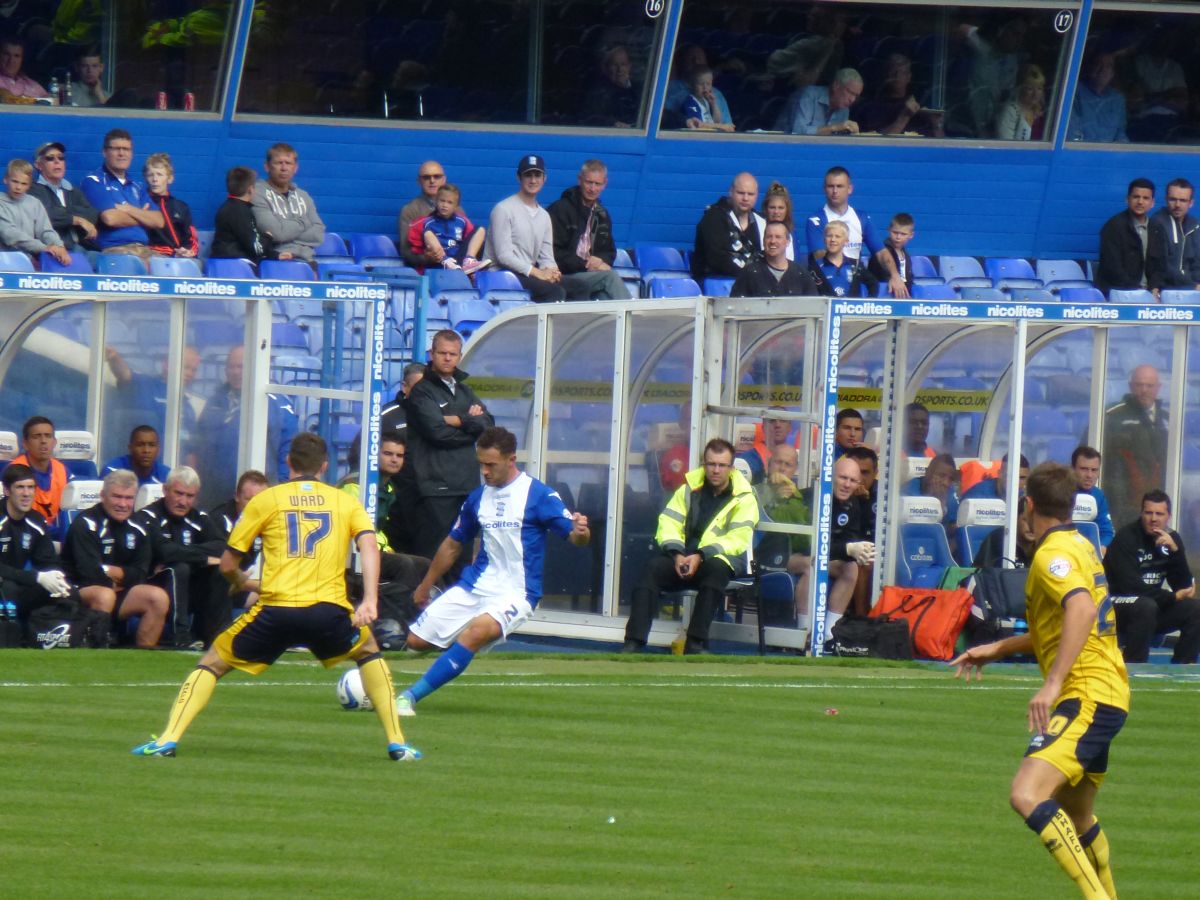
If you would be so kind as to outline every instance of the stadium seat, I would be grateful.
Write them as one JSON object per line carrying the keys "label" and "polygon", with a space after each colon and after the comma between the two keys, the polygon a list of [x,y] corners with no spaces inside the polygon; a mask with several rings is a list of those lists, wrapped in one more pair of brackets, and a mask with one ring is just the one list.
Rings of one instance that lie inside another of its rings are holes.
{"label": "stadium seat", "polygon": [[632,297],[641,297],[641,279],[639,270],[633,263],[628,251],[624,247],[616,250],[614,261],[612,267],[621,277]]}
{"label": "stadium seat", "polygon": [[475,277],[475,286],[483,298],[497,304],[504,300],[511,300],[530,301],[529,292],[524,289],[513,272],[506,270],[486,270],[478,273]]}
{"label": "stadium seat", "polygon": [[1073,303],[1101,303],[1108,302],[1103,293],[1095,287],[1088,286],[1086,287],[1063,287],[1058,292],[1059,301]]}
{"label": "stadium seat", "polygon": [[650,281],[650,297],[657,298],[692,297],[701,296],[700,288],[693,279],[686,277],[656,277]]}
{"label": "stadium seat", "polygon": [[8,250],[4,250],[0,252],[0,271],[11,272],[34,272],[35,270],[32,259],[26,254],[20,251]]}
{"label": "stadium seat", "polygon": [[56,432],[57,444],[54,456],[59,459],[67,469],[72,478],[81,479],[94,479],[98,476],[95,460],[95,438],[89,431],[61,430]]}
{"label": "stadium seat", "polygon": [[244,326],[240,323],[229,320],[191,319],[188,323],[189,343],[200,348],[203,353],[213,348],[226,348],[243,343],[245,334]]}
{"label": "stadium seat", "polygon": [[350,237],[349,246],[350,253],[356,261],[365,265],[364,260],[368,258],[384,258],[394,261],[399,259],[400,255],[392,239],[386,235],[365,233],[367,234],[355,234]]}
{"label": "stadium seat", "polygon": [[207,262],[207,273],[210,277],[226,279],[258,279],[250,260],[243,258],[209,258]]}
{"label": "stadium seat", "polygon": [[502,299],[496,302],[497,308],[497,314],[503,313],[526,306],[534,305],[532,300],[528,299]]}
{"label": "stadium seat", "polygon": [[992,286],[1004,290],[1014,288],[1042,288],[1043,284],[1028,261],[1022,258],[1001,258],[985,258],[985,272],[992,280]]}
{"label": "stadium seat", "polygon": [[295,355],[297,351],[301,354],[308,354],[310,349],[307,331],[298,324],[290,323],[274,323],[271,328],[271,344],[273,353]]}
{"label": "stadium seat", "polygon": [[[650,291],[650,285],[653,280],[660,277],[669,278],[688,277],[690,273],[679,251],[676,248],[644,244],[639,244],[634,246],[643,289],[643,296],[659,296]],[[697,285],[697,296],[700,291]]]}
{"label": "stadium seat", "polygon": [[993,287],[992,279],[987,276],[977,260],[973,257],[942,256],[939,261],[940,267],[940,273],[948,285],[959,287]]}
{"label": "stadium seat", "polygon": [[1117,303],[1130,303],[1146,305],[1153,305],[1158,302],[1152,293],[1148,290],[1141,289],[1131,290],[1124,290],[1114,289],[1109,291],[1109,301]]}
{"label": "stadium seat", "polygon": [[927,256],[919,256],[913,255],[911,258],[913,284],[945,284],[945,279],[940,276]]}
{"label": "stadium seat", "polygon": [[96,259],[96,272],[102,274],[136,276],[145,276],[149,274],[147,266],[138,256],[131,254],[110,254],[100,253]]}
{"label": "stadium seat", "polygon": [[163,496],[163,485],[155,483],[141,485],[138,490],[135,499],[135,511],[140,510],[146,506],[155,502]]}
{"label": "stadium seat", "polygon": [[705,296],[714,297],[729,297],[735,278],[721,277],[707,277],[704,279],[703,292]]}
{"label": "stadium seat", "polygon": [[71,523],[78,513],[91,507],[100,501],[100,492],[103,485],[102,480],[93,478],[69,481],[64,487],[60,502],[60,509],[56,525],[57,533],[64,536]]}
{"label": "stadium seat", "polygon": [[197,238],[199,246],[199,256],[204,259],[208,258],[215,235],[215,231],[206,229],[197,229]]}
{"label": "stadium seat", "polygon": [[1008,292],[1011,299],[1018,302],[1047,303],[1057,302],[1060,298],[1043,288],[1015,288]]}
{"label": "stadium seat", "polygon": [[962,299],[957,291],[951,286],[947,284],[930,284],[914,283],[912,291],[912,298],[922,300],[958,300]]}
{"label": "stadium seat", "polygon": [[957,564],[950,550],[945,530],[941,523],[943,513],[940,501],[930,497],[902,497],[901,502],[901,518],[900,563],[897,570],[897,579],[902,586],[925,587],[938,587],[947,568]]}
{"label": "stadium seat", "polygon": [[16,433],[12,431],[0,431],[0,460],[8,461],[14,458],[22,452],[18,440]]}
{"label": "stadium seat", "polygon": [[261,278],[273,280],[300,281],[317,280],[313,269],[308,263],[301,260],[274,260],[264,259],[259,265],[259,274]]}
{"label": "stadium seat", "polygon": [[960,293],[961,299],[986,302],[1008,302],[1010,299],[1009,295],[999,288],[989,287],[981,287],[963,286]]}
{"label": "stadium seat", "polygon": [[339,234],[331,231],[327,231],[322,242],[315,250],[315,256],[319,259],[325,257],[351,257],[345,242]]}
{"label": "stadium seat", "polygon": [[496,306],[486,299],[479,299],[455,297],[449,300],[446,305],[447,314],[453,329],[463,336],[464,340],[469,339],[477,329],[496,314]]}
{"label": "stadium seat", "polygon": [[1160,299],[1162,303],[1176,305],[1193,305],[1200,304],[1200,291],[1194,290],[1164,289],[1160,291]]}
{"label": "stadium seat", "polygon": [[350,280],[371,281],[370,277],[363,266],[355,262],[329,261],[318,261],[317,268],[317,274],[318,280]]}
{"label": "stadium seat", "polygon": [[967,566],[971,565],[982,543],[991,531],[1006,524],[1007,508],[1004,501],[996,499],[967,499],[960,502],[957,518],[957,545],[958,557],[962,565]]}
{"label": "stadium seat", "polygon": [[171,277],[203,277],[199,262],[195,259],[182,257],[152,257],[149,266],[151,275]]}
{"label": "stadium seat", "polygon": [[1092,283],[1076,261],[1068,259],[1050,259],[1044,260],[1038,259],[1036,265],[1036,276],[1041,279],[1045,288],[1053,292],[1066,288],[1093,287]]}
{"label": "stadium seat", "polygon": [[1073,523],[1078,531],[1092,542],[1096,550],[1098,556],[1102,557],[1104,552],[1100,539],[1099,527],[1096,521],[1098,514],[1098,505],[1096,499],[1088,493],[1077,493],[1072,516]]}
{"label": "stadium seat", "polygon": [[80,251],[70,252],[70,262],[64,265],[47,252],[42,250],[39,259],[42,273],[69,273],[90,274],[94,272],[90,260],[86,254]]}

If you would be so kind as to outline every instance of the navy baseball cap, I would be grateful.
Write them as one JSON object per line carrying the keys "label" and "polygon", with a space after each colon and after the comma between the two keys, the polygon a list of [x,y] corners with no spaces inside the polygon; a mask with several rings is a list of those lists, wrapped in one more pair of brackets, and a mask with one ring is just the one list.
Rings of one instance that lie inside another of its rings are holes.
{"label": "navy baseball cap", "polygon": [[48,152],[53,149],[57,149],[61,153],[65,155],[66,149],[63,143],[56,141],[50,141],[43,144],[36,149],[34,156],[34,160],[39,159]]}
{"label": "navy baseball cap", "polygon": [[540,155],[527,155],[522,157],[518,164],[517,171],[518,176],[530,171],[546,172],[544,160]]}

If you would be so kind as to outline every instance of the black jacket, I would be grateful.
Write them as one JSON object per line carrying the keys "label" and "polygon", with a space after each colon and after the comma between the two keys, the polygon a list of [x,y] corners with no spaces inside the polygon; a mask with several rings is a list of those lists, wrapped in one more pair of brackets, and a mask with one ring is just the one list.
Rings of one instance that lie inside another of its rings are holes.
{"label": "black jacket", "polygon": [[131,517],[124,522],[117,522],[108,516],[100,502],[77,516],[68,529],[63,548],[62,559],[67,576],[75,585],[112,587],[113,583],[103,569],[105,565],[120,566],[124,571],[123,587],[128,588],[144,582],[149,574],[152,558],[152,546],[150,537],[145,528]]}
{"label": "black jacket", "polygon": [[784,275],[778,280],[772,273],[771,268],[765,260],[757,260],[748,265],[735,279],[729,296],[734,297],[816,296],[817,288],[810,275],[802,265],[789,261]]}
{"label": "black jacket", "polygon": [[198,236],[194,227],[190,208],[187,203],[172,195],[151,195],[152,201],[164,218],[164,226],[160,228],[146,228],[149,245],[159,253],[172,254],[179,249],[186,250],[197,256],[199,252]]}
{"label": "black jacket", "polygon": [[278,258],[274,242],[268,234],[258,232],[251,203],[230,196],[218,209],[215,218],[215,231],[210,253],[211,258],[245,258],[257,263],[266,258]]}
{"label": "black jacket", "polygon": [[[879,283],[875,276],[866,268],[862,264],[861,258],[857,260],[846,259],[853,264],[853,274],[851,278],[849,290],[845,297],[851,298],[874,297]],[[833,297],[837,296],[835,287],[821,269],[820,264],[814,255],[810,254],[808,259],[810,276],[815,285],[816,293],[825,296]]]}
{"label": "black jacket", "polygon": [[1105,223],[1100,232],[1099,264],[1094,277],[1095,286],[1106,294],[1113,289],[1139,289],[1146,271],[1146,264],[1143,246],[1135,228],[1132,214],[1127,210],[1123,210]]}
{"label": "black jacket", "polygon": [[[221,542],[221,548],[216,555],[221,555],[227,545],[227,541],[239,517],[236,499],[231,499],[213,508],[208,512],[208,517]],[[262,542],[262,537],[260,533],[253,540],[250,552],[241,556],[239,566],[242,570],[249,570],[255,563],[261,550]]]}
{"label": "black jacket", "polygon": [[60,201],[57,195],[51,187],[45,184],[35,183],[29,190],[29,194],[37,198],[46,208],[52,226],[59,235],[68,250],[73,250],[83,241],[84,233],[73,224],[74,217],[79,217],[95,225],[99,219],[99,214],[79,188],[75,187],[68,191],[64,190],[65,203]]}
{"label": "black jacket", "polygon": [[1152,598],[1161,606],[1175,602],[1174,591],[1188,587],[1193,580],[1187,560],[1184,546],[1177,532],[1168,531],[1178,549],[1168,553],[1155,545],[1156,537],[1146,533],[1139,519],[1117,530],[1103,560],[1109,593],[1114,596],[1140,596]]}
{"label": "black jacket", "polygon": [[546,208],[552,222],[554,255],[557,266],[566,275],[585,271],[586,261],[579,257],[576,250],[583,229],[587,224],[591,212],[592,254],[611,266],[616,256],[611,217],[607,209],[598,201],[592,211],[582,204],[581,189],[577,186],[564,191],[559,199]]}
{"label": "black jacket", "polygon": [[759,217],[753,210],[748,214],[748,224],[744,230],[738,227],[728,196],[722,197],[706,209],[696,228],[695,245],[691,263],[693,277],[702,288],[703,277],[710,276],[737,277],[745,267],[762,256]]}
{"label": "black jacket", "polygon": [[[413,485],[420,496],[464,497],[480,485],[479,467],[474,448],[475,442],[484,429],[494,425],[494,417],[485,409],[481,416],[469,416],[467,410],[473,405],[485,405],[465,383],[466,373],[456,369],[454,393],[431,368],[427,367],[424,377],[413,387],[405,401],[407,451],[405,465],[400,474],[401,480]],[[445,424],[443,416],[459,415],[463,426],[458,428]]]}
{"label": "black jacket", "polygon": [[164,499],[160,498],[135,514],[135,521],[147,531],[150,537],[152,549],[152,566],[168,566],[178,563],[186,563],[198,566],[208,565],[208,557],[220,557],[225,548],[225,538],[209,514],[201,510],[194,509],[182,517],[173,516],[167,511]]}
{"label": "black jacket", "polygon": [[19,520],[5,514],[0,520],[0,579],[26,586],[35,586],[38,573],[60,568],[60,563],[45,521],[38,513],[31,511]]}
{"label": "black jacket", "polygon": [[[903,255],[904,263],[903,267],[905,284],[911,295],[913,284],[913,277],[911,257],[907,250],[897,251],[885,242],[884,251],[890,254],[897,267],[898,272],[901,268],[899,260]],[[881,283],[887,283],[890,279],[890,274],[884,267],[881,261],[877,258],[878,254],[872,254],[867,266],[867,271]]]}
{"label": "black jacket", "polygon": [[829,560],[849,561],[850,557],[847,551],[847,544],[867,540],[867,534],[862,519],[862,504],[857,497],[851,496],[844,504],[835,497],[831,498],[831,509],[832,521],[830,537]]}
{"label": "black jacket", "polygon": [[1152,289],[1193,289],[1200,284],[1200,221],[1191,216],[1185,216],[1182,226],[1173,219],[1167,210],[1163,209],[1150,216],[1146,269],[1148,287]]}

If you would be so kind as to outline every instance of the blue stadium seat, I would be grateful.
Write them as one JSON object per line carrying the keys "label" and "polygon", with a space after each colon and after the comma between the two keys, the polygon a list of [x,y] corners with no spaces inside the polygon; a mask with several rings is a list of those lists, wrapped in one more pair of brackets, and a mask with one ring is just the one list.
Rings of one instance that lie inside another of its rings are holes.
{"label": "blue stadium seat", "polygon": [[940,273],[949,285],[959,287],[993,287],[992,280],[987,276],[977,260],[973,257],[942,256],[939,261],[940,267]]}
{"label": "blue stadium seat", "polygon": [[532,300],[528,299],[502,299],[496,302],[497,310],[497,314],[503,313],[508,311],[526,306],[534,305]]}
{"label": "blue stadium seat", "polygon": [[1200,291],[1194,290],[1163,289],[1160,293],[1161,302],[1165,304],[1182,305],[1191,305],[1200,304]]}
{"label": "blue stadium seat", "polygon": [[347,280],[370,281],[370,277],[364,268],[356,262],[318,261],[317,270],[318,280]]}
{"label": "blue stadium seat", "polygon": [[633,263],[628,251],[624,247],[616,250],[614,261],[612,267],[620,276],[633,297],[641,297],[641,279],[639,270]]}
{"label": "blue stadium seat", "polygon": [[201,265],[196,259],[180,257],[152,257],[149,266],[151,274],[155,276],[178,277],[202,277]]}
{"label": "blue stadium seat", "polygon": [[1099,289],[1091,286],[1085,287],[1062,287],[1058,292],[1058,297],[1062,302],[1077,303],[1100,303],[1107,302],[1107,299]]}
{"label": "blue stadium seat", "polygon": [[295,356],[295,351],[299,351],[303,354],[307,354],[310,349],[309,341],[306,329],[294,323],[274,323],[271,329],[272,351]]}
{"label": "blue stadium seat", "polygon": [[[651,282],[658,277],[669,278],[688,277],[690,273],[681,253],[676,248],[643,244],[639,244],[634,246],[643,289],[643,296],[656,296],[650,288]],[[699,290],[697,285],[697,295]]]}
{"label": "blue stadium seat", "polygon": [[207,273],[210,277],[228,279],[258,279],[250,260],[243,258],[209,258],[207,262]]}
{"label": "blue stadium seat", "polygon": [[1083,270],[1076,261],[1068,259],[1038,259],[1036,265],[1036,277],[1041,279],[1046,289],[1055,292],[1065,288],[1089,287],[1093,286]]}
{"label": "blue stadium seat", "polygon": [[446,311],[452,327],[467,340],[483,324],[496,314],[496,308],[489,300],[458,297],[447,300]]}
{"label": "blue stadium seat", "polygon": [[1152,293],[1148,290],[1122,290],[1114,289],[1109,291],[1109,297],[1110,301],[1118,303],[1130,303],[1146,305],[1155,305],[1157,301]]}
{"label": "blue stadium seat", "polygon": [[729,297],[735,278],[723,277],[706,277],[704,280],[703,291],[705,296],[714,297]]}
{"label": "blue stadium seat", "polygon": [[1008,302],[1010,299],[1009,295],[999,288],[989,287],[981,287],[963,286],[960,295],[962,300],[968,300],[988,302]]}
{"label": "blue stadium seat", "polygon": [[199,256],[205,260],[209,257],[211,248],[215,235],[215,230],[197,229],[197,238],[199,246]]}
{"label": "blue stadium seat", "polygon": [[897,578],[904,586],[923,587],[938,587],[947,567],[957,564],[951,552],[944,527],[939,523],[909,523],[901,524],[901,552]]}
{"label": "blue stadium seat", "polygon": [[992,286],[1001,289],[1008,289],[1016,287],[1025,288],[1042,288],[1043,284],[1028,261],[1022,258],[987,258],[984,264],[986,273],[992,280]]}
{"label": "blue stadium seat", "polygon": [[1097,555],[1102,557],[1104,552],[1101,542],[1098,524],[1094,521],[1077,521],[1073,523],[1077,531],[1092,543],[1096,551]]}
{"label": "blue stadium seat", "polygon": [[93,269],[90,260],[86,254],[80,251],[70,252],[70,262],[65,266],[44,250],[40,255],[40,265],[43,273],[65,273],[93,274]]}
{"label": "blue stadium seat", "polygon": [[365,233],[367,234],[355,234],[350,237],[350,254],[361,264],[366,257],[399,259],[400,255],[392,239],[386,235]]}
{"label": "blue stadium seat", "polygon": [[100,253],[96,259],[96,272],[102,274],[138,276],[145,276],[149,274],[147,266],[138,256],[131,254],[110,254]]}
{"label": "blue stadium seat", "polygon": [[321,368],[321,360],[316,356],[292,352],[276,356],[271,363],[271,378],[282,384],[316,385],[320,384]]}
{"label": "blue stadium seat", "polygon": [[691,297],[701,296],[700,288],[693,279],[686,277],[673,278],[669,277],[655,277],[650,284],[650,295],[654,298]]}
{"label": "blue stadium seat", "polygon": [[1011,300],[1021,302],[1046,303],[1057,302],[1060,298],[1045,289],[1031,288],[1013,288],[1009,293]]}
{"label": "blue stadium seat", "polygon": [[928,300],[957,300],[962,299],[957,291],[951,286],[947,284],[930,284],[914,283],[912,293],[913,299]]}
{"label": "blue stadium seat", "polygon": [[502,301],[514,300],[519,301],[530,301],[530,294],[522,287],[515,274],[507,270],[486,270],[475,274],[475,287],[483,297],[493,303],[498,304]]}
{"label": "blue stadium seat", "polygon": [[26,254],[20,251],[10,250],[0,250],[0,271],[11,272],[34,272],[35,270],[32,259]]}
{"label": "blue stadium seat", "polygon": [[327,231],[322,242],[315,250],[315,256],[320,257],[331,256],[344,257],[351,256],[344,240],[337,232]]}
{"label": "blue stadium seat", "polygon": [[433,268],[426,271],[429,282],[429,293],[431,297],[437,297],[446,294],[451,291],[468,291],[478,296],[478,292],[468,276],[460,270]]}
{"label": "blue stadium seat", "polygon": [[295,281],[307,281],[316,279],[313,269],[308,263],[301,260],[274,260],[264,259],[259,266],[259,273],[261,278],[265,279]]}
{"label": "blue stadium seat", "polygon": [[240,323],[228,320],[206,319],[197,320],[193,319],[188,322],[189,342],[205,351],[213,347],[229,347],[243,343],[245,333],[244,326]]}
{"label": "blue stadium seat", "polygon": [[929,257],[913,255],[911,259],[912,273],[914,284],[944,284],[946,280],[938,274]]}

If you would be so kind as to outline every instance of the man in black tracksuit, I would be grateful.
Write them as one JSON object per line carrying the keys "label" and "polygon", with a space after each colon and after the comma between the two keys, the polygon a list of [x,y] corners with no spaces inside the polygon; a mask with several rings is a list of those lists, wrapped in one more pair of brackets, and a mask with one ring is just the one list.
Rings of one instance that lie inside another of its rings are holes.
{"label": "man in black tracksuit", "polygon": [[[430,362],[423,377],[412,389],[405,401],[407,421],[407,461],[399,473],[397,502],[414,505],[412,548],[394,548],[432,559],[449,531],[467,495],[480,484],[479,466],[475,452],[475,441],[484,429],[495,424],[494,419],[474,392],[465,384],[466,374],[456,367],[461,357],[462,338],[450,329],[434,334]],[[465,543],[459,561],[447,577],[450,584],[468,560],[472,548]]]}
{"label": "man in black tracksuit", "polygon": [[701,288],[705,277],[736,277],[751,263],[762,256],[761,234],[766,222],[753,210],[758,194],[757,180],[749,172],[743,172],[735,177],[728,196],[722,197],[706,209],[696,228],[694,250],[691,261],[692,276]]}
{"label": "man in black tracksuit", "polygon": [[1166,190],[1167,206],[1150,217],[1146,269],[1148,287],[1156,293],[1162,289],[1194,290],[1200,287],[1200,221],[1188,214],[1194,202],[1194,188],[1186,179],[1176,178],[1169,183]]}
{"label": "man in black tracksuit", "polygon": [[33,470],[21,464],[13,464],[6,468],[2,477],[5,494],[3,516],[0,521],[0,594],[17,606],[17,617],[23,628],[32,609],[53,602],[54,597],[67,595],[70,587],[61,571],[61,566],[45,521],[32,507],[36,485]]}
{"label": "man in black tracksuit", "polygon": [[1180,637],[1174,649],[1172,663],[1196,663],[1200,648],[1200,600],[1195,599],[1195,584],[1187,561],[1185,549],[1178,533],[1167,528],[1170,514],[1170,499],[1164,491],[1155,490],[1144,494],[1140,518],[1117,530],[1104,558],[1104,568],[1117,620],[1118,637],[1122,640],[1125,661],[1133,663],[1148,661],[1150,643],[1154,635],[1180,629]]}
{"label": "man in black tracksuit", "polygon": [[1108,220],[1100,231],[1099,265],[1094,275],[1095,286],[1107,295],[1111,289],[1138,289],[1146,286],[1146,257],[1149,240],[1149,211],[1154,205],[1154,184],[1147,179],[1138,177],[1130,183],[1127,193],[1127,208]]}
{"label": "man in black tracksuit", "polygon": [[816,285],[804,266],[787,259],[785,254],[789,235],[785,223],[772,221],[765,226],[763,241],[764,245],[764,258],[750,263],[736,278],[730,292],[732,297],[816,296],[817,292]]}

